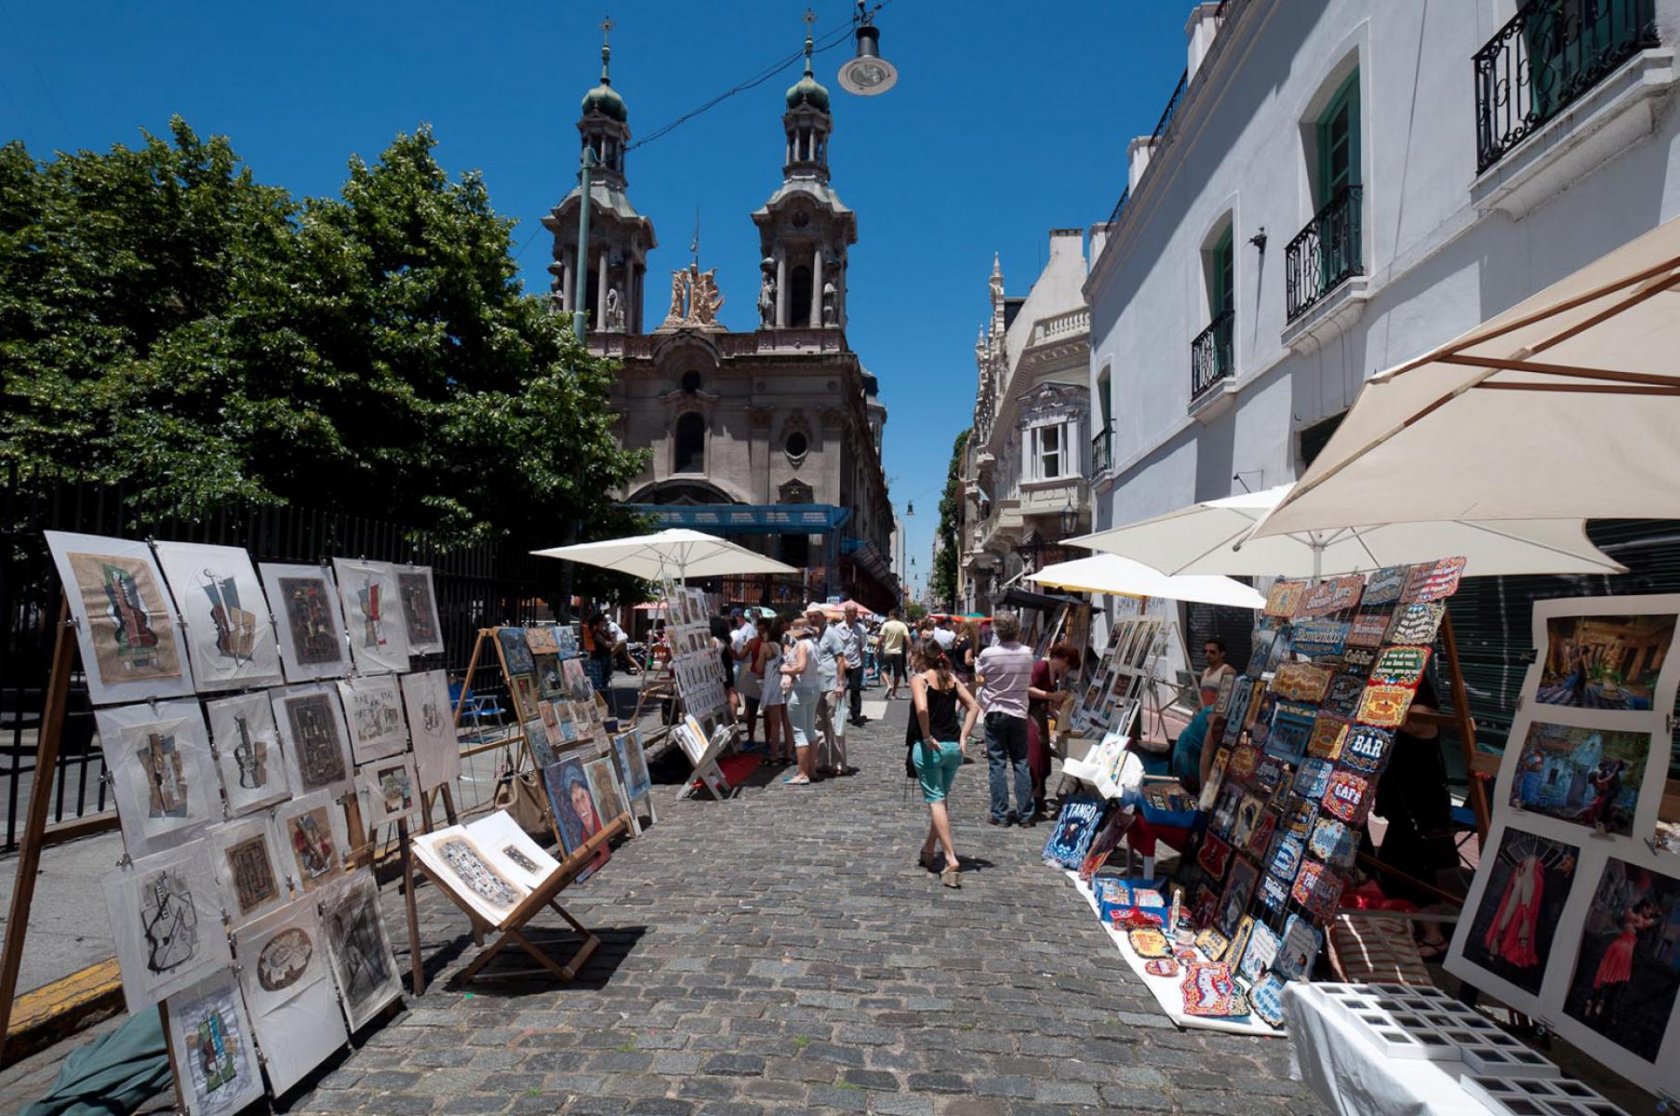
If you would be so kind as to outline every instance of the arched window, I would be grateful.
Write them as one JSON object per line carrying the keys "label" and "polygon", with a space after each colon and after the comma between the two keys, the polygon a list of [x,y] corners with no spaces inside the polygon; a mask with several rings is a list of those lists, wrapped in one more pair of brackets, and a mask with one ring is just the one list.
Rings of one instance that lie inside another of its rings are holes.
{"label": "arched window", "polygon": [[705,469],[705,455],[706,425],[704,417],[697,412],[687,412],[679,417],[674,427],[674,452],[673,473],[703,473]]}
{"label": "arched window", "polygon": [[813,278],[811,268],[800,265],[792,270],[790,281],[789,326],[797,328],[811,327],[811,307]]}

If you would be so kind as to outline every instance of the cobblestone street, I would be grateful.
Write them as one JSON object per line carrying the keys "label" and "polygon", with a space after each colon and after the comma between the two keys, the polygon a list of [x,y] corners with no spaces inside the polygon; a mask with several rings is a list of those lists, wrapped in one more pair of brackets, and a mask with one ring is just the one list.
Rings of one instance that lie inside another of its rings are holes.
{"label": "cobblestone street", "polygon": [[[960,890],[948,890],[914,863],[927,813],[905,790],[902,741],[907,700],[852,736],[853,776],[804,788],[786,787],[762,768],[732,802],[675,802],[673,786],[655,786],[661,822],[617,851],[602,873],[561,897],[605,942],[574,986],[487,979],[455,991],[446,982],[473,952],[463,918],[432,888],[420,892],[424,948],[434,985],[292,1102],[294,1112],[737,1113],[822,1110],[908,1114],[1064,1113],[1102,1107],[1131,1111],[1252,1114],[1316,1111],[1305,1090],[1287,1079],[1285,1043],[1176,1030],[1156,1010],[1064,878],[1037,860],[1045,832],[986,826],[984,762],[963,768],[954,793],[958,850],[971,860]],[[388,893],[390,931],[406,966],[401,905]],[[506,953],[495,964],[515,971],[523,962]]]}

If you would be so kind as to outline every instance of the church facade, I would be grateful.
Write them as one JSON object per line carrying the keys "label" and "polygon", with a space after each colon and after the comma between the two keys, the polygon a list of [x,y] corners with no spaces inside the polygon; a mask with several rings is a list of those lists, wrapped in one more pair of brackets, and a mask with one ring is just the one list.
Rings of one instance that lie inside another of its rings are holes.
{"label": "church facade", "polygon": [[786,144],[781,184],[752,216],[761,248],[756,330],[732,332],[716,320],[723,298],[714,270],[701,271],[697,263],[672,272],[668,310],[650,329],[644,321],[647,252],[656,246],[652,224],[629,203],[623,153],[630,137],[626,105],[610,82],[604,46],[602,82],[585,96],[578,126],[582,143],[594,153],[588,259],[577,259],[579,190],[573,189],[543,221],[555,237],[551,273],[557,306],[588,311],[590,350],[621,362],[612,398],[622,445],[651,450],[648,468],[621,496],[665,526],[685,526],[724,536],[804,570],[800,577],[729,579],[722,588],[733,603],[787,606],[832,596],[852,597],[880,611],[896,603],[899,589],[891,564],[893,516],[880,459],[886,415],[875,380],[846,341],[848,251],[857,239],[857,221],[829,181],[828,145],[833,126],[828,91],[814,78],[808,37],[804,76],[787,91],[783,121]]}

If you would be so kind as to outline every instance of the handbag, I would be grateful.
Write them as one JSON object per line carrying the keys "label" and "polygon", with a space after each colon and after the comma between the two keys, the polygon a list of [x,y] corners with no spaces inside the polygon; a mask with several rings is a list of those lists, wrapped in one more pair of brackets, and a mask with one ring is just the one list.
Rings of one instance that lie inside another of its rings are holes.
{"label": "handbag", "polygon": [[544,832],[549,829],[547,804],[537,772],[505,770],[497,781],[492,800],[493,809],[505,810],[526,833]]}

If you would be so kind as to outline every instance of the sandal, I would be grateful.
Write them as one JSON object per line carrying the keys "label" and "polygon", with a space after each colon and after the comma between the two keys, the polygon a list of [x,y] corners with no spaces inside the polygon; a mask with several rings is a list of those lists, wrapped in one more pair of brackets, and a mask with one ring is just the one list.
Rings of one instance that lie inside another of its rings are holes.
{"label": "sandal", "polygon": [[948,865],[940,874],[941,883],[946,887],[960,889],[961,885],[959,874],[960,867],[956,862]]}
{"label": "sandal", "polygon": [[803,774],[796,774],[783,780],[784,785],[797,786],[809,785],[812,781]]}
{"label": "sandal", "polygon": [[935,869],[933,855],[923,850],[918,857],[918,864],[924,869],[931,872]]}

